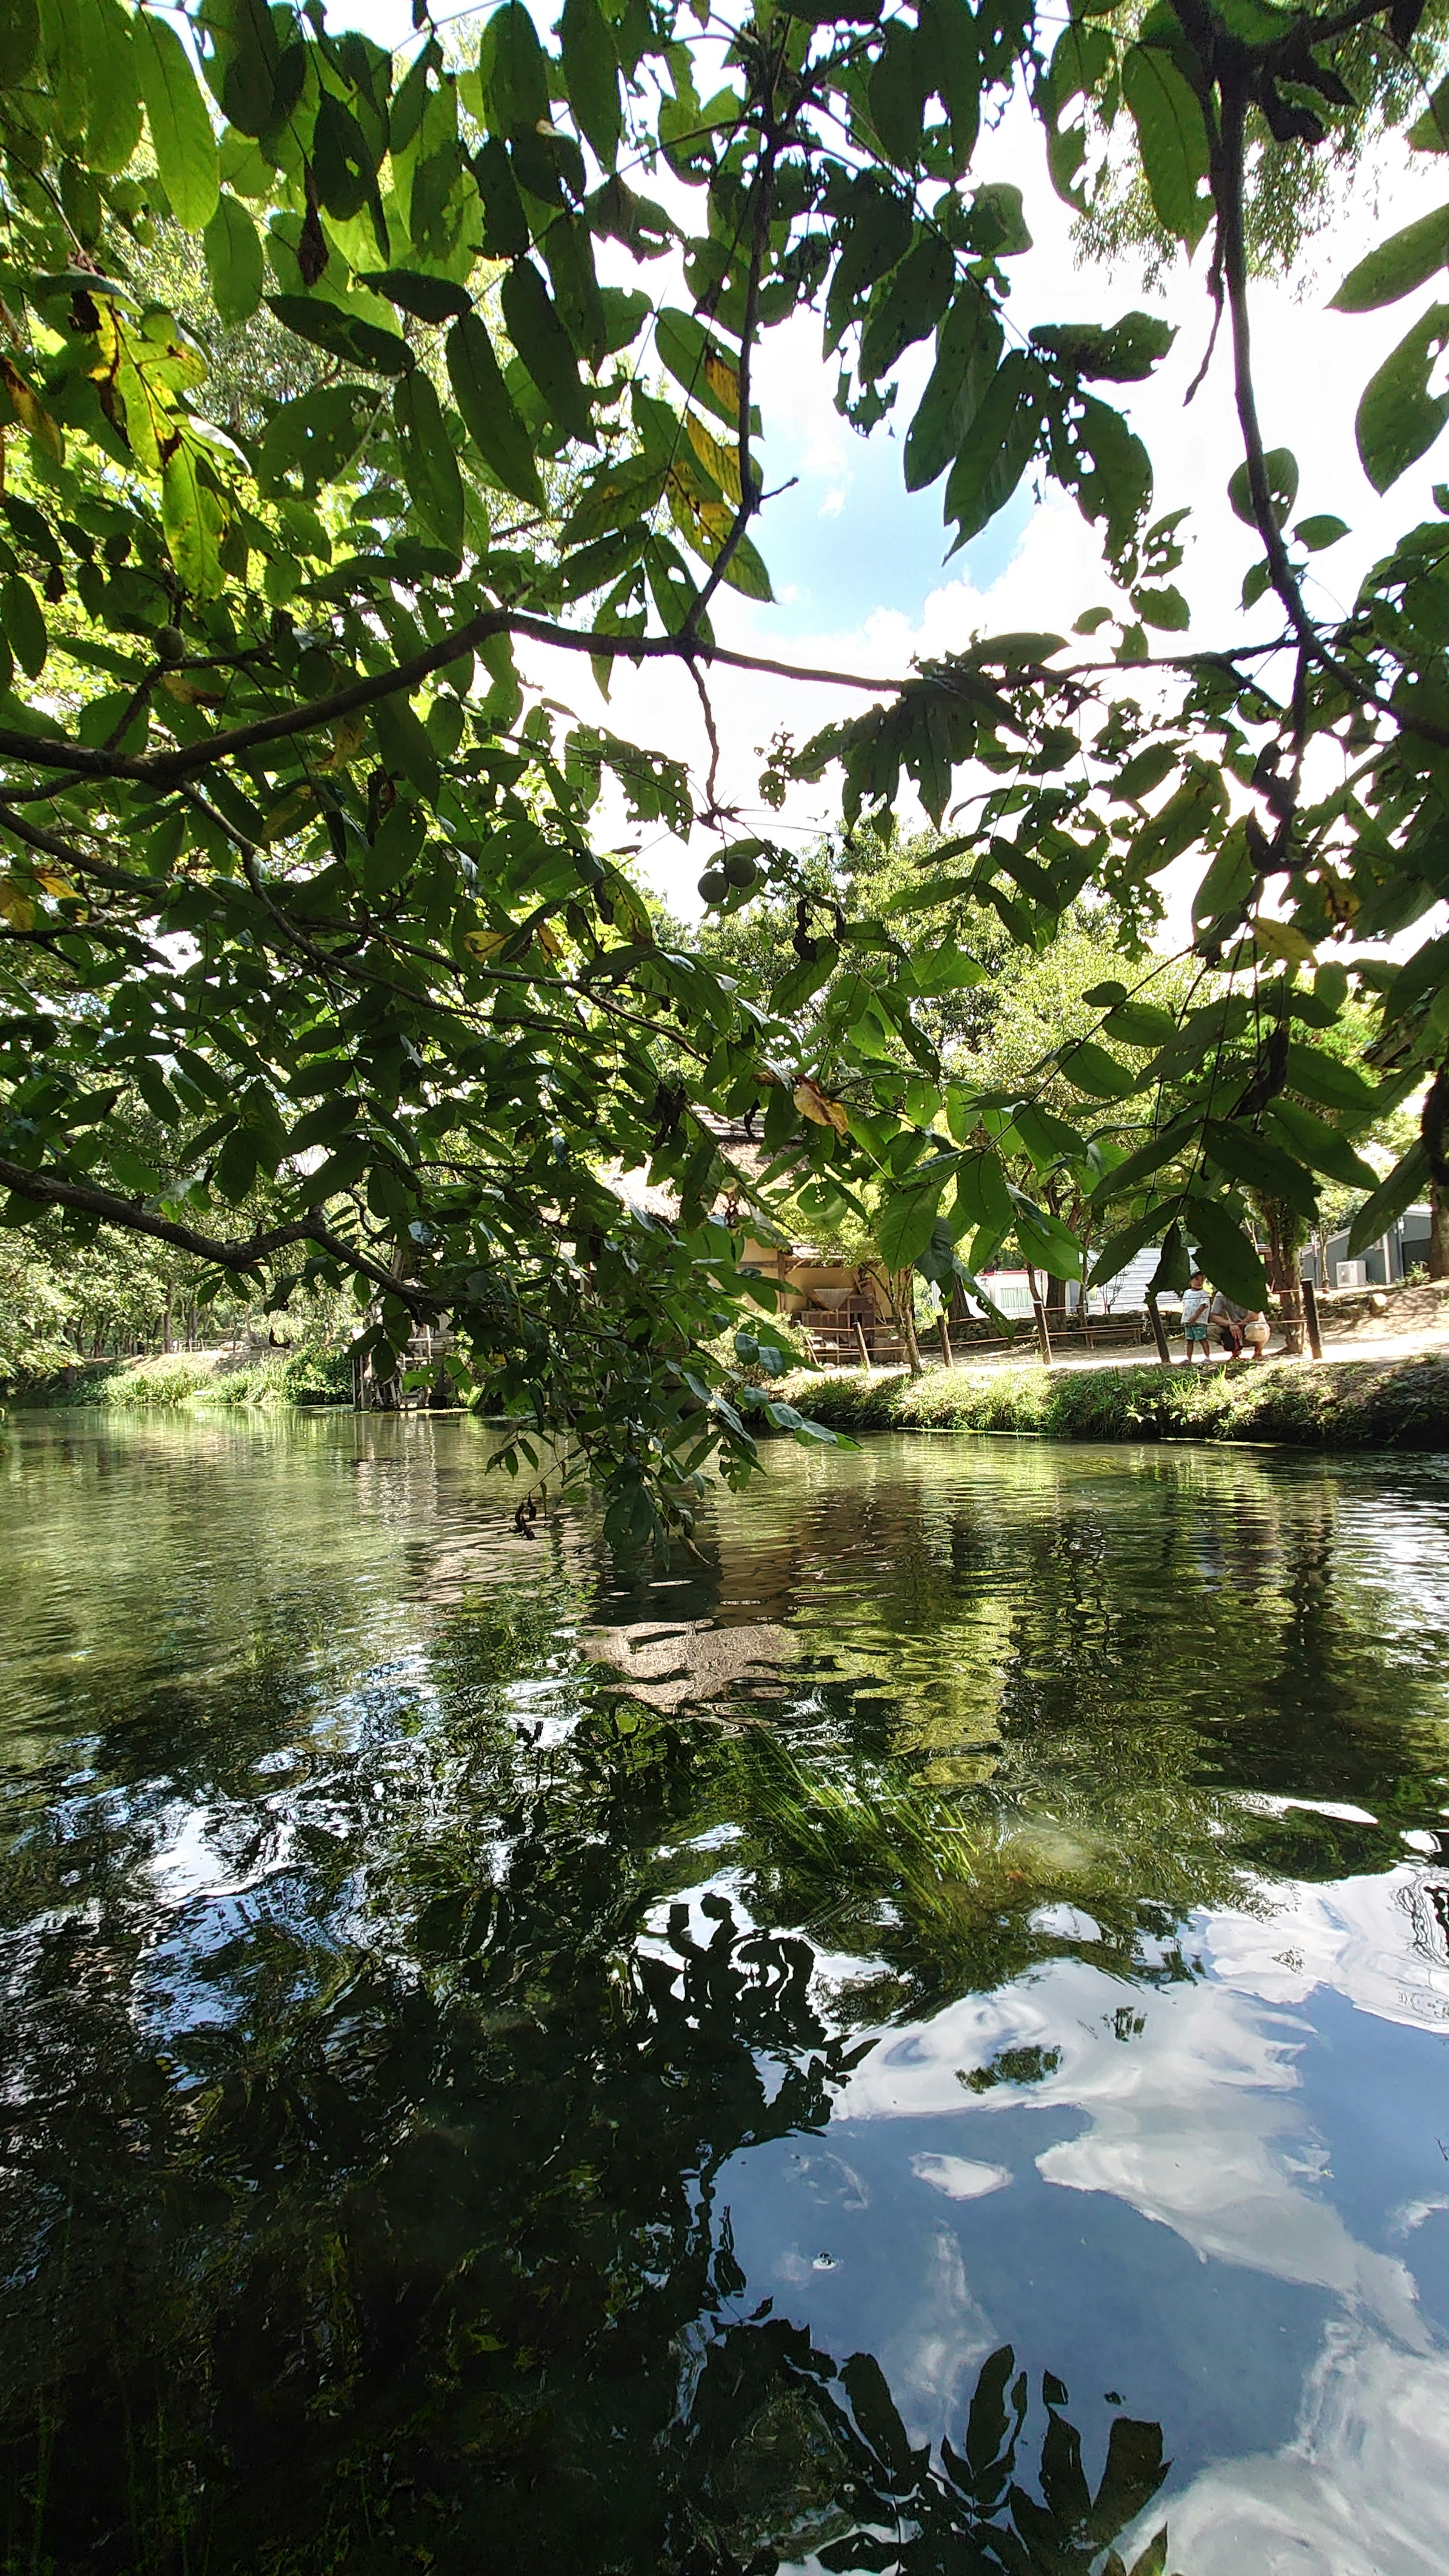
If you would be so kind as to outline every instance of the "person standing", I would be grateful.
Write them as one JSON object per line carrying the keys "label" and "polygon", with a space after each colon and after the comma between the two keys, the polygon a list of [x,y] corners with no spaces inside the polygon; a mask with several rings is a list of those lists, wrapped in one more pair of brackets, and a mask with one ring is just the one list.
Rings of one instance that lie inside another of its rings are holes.
{"label": "person standing", "polygon": [[1202,1271],[1195,1269],[1191,1274],[1189,1286],[1183,1298],[1182,1318],[1187,1364],[1191,1365],[1199,1354],[1206,1365],[1208,1358],[1208,1332],[1210,1301]]}

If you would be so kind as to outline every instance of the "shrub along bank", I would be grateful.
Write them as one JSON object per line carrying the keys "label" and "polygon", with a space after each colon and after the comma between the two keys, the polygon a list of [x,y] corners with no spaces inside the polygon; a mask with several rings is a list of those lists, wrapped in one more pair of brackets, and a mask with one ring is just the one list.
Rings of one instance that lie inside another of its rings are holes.
{"label": "shrub along bank", "polygon": [[775,1392],[812,1419],[842,1432],[951,1430],[1097,1440],[1179,1439],[1272,1442],[1332,1449],[1374,1447],[1449,1451],[1449,1357],[1427,1355],[1408,1359],[1167,1368],[1158,1365],[1052,1372],[1036,1366],[975,1371],[930,1370],[925,1376],[798,1373],[778,1382]]}
{"label": "shrub along bank", "polygon": [[131,1410],[154,1410],[196,1406],[240,1407],[351,1403],[353,1391],[350,1352],[319,1346],[272,1350],[248,1362],[231,1363],[216,1353],[180,1353],[55,1372],[42,1379],[18,1381],[0,1392],[21,1405],[100,1405]]}

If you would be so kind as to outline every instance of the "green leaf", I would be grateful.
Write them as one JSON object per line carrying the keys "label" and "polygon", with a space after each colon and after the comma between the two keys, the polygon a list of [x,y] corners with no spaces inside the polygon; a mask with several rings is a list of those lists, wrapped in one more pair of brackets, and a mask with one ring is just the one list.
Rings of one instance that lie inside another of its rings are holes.
{"label": "green leaf", "polygon": [[1124,999],[1112,1007],[1102,1026],[1102,1035],[1111,1042],[1156,1049],[1171,1042],[1178,1035],[1178,1024],[1172,1011],[1162,1006],[1137,1000]]}
{"label": "green leaf", "polygon": [[1359,403],[1355,426],[1359,455],[1369,481],[1380,494],[1437,440],[1449,411],[1449,394],[1430,395],[1427,384],[1435,362],[1449,342],[1449,306],[1435,303],[1419,319],[1371,379]]}
{"label": "green leaf", "polygon": [[1160,1237],[1176,1203],[1168,1200],[1156,1202],[1131,1223],[1108,1238],[1099,1252],[1090,1272],[1090,1285],[1099,1286],[1116,1278],[1141,1251]]}
{"label": "green leaf", "polygon": [[1380,1176],[1355,1150],[1347,1137],[1298,1103],[1277,1097],[1268,1103],[1266,1114],[1287,1144],[1309,1168],[1322,1173],[1346,1187],[1373,1190]]}
{"label": "green leaf", "polygon": [[1213,1161],[1234,1180],[1261,1195],[1283,1201],[1311,1222],[1317,1213],[1317,1195],[1310,1176],[1295,1157],[1245,1125],[1223,1120],[1209,1119],[1203,1130],[1206,1148]]}
{"label": "green leaf", "polygon": [[223,192],[203,237],[208,278],[219,319],[231,329],[247,321],[260,305],[264,279],[262,248],[253,219],[235,196]]}
{"label": "green leaf", "polygon": [[1011,1223],[1012,1204],[1006,1179],[997,1153],[984,1148],[964,1155],[959,1162],[952,1211],[949,1222],[953,1240],[960,1240],[967,1232],[984,1230],[997,1240]]}
{"label": "green leaf", "polygon": [[488,125],[492,133],[505,135],[520,129],[534,129],[549,121],[548,66],[530,13],[520,0],[504,0],[484,25],[479,50],[479,70]]}
{"label": "green leaf", "polygon": [[875,290],[862,336],[859,369],[863,381],[873,381],[889,373],[909,346],[933,332],[951,300],[956,265],[949,247],[935,232],[922,233],[898,268]]}
{"label": "green leaf", "polygon": [[1131,606],[1144,623],[1162,631],[1181,632],[1188,630],[1191,614],[1189,604],[1184,596],[1174,585],[1158,588],[1138,587],[1131,592]]}
{"label": "green leaf", "polygon": [[[1300,472],[1292,452],[1284,447],[1265,451],[1263,462],[1274,524],[1280,528],[1285,524],[1297,493]],[[1234,514],[1246,525],[1256,528],[1257,522],[1253,506],[1247,463],[1240,463],[1229,478],[1228,495]]]}
{"label": "green leaf", "polygon": [[911,1267],[930,1244],[942,1191],[955,1163],[952,1158],[941,1156],[890,1195],[878,1220],[877,1236],[881,1257],[888,1270],[897,1271]]}
{"label": "green leaf", "polygon": [[472,300],[463,288],[446,279],[403,269],[361,272],[360,282],[423,322],[435,325],[472,312]]}
{"label": "green leaf", "polygon": [[908,490],[919,490],[936,480],[963,447],[984,394],[996,372],[1004,337],[995,307],[983,286],[969,276],[962,284],[938,333],[936,362],[905,439],[904,478]]}
{"label": "green leaf", "polygon": [[274,315],[295,335],[333,355],[365,370],[398,377],[416,364],[412,351],[400,336],[349,313],[319,297],[275,293],[264,299]]}
{"label": "green leaf", "polygon": [[402,453],[404,476],[422,531],[452,557],[462,558],[464,525],[464,497],[461,477],[437,396],[429,378],[420,367],[398,382],[393,397],[394,420]]}
{"label": "green leaf", "polygon": [[1402,1213],[1427,1191],[1430,1175],[1428,1156],[1423,1140],[1418,1138],[1379,1186],[1353,1220],[1348,1239],[1348,1256],[1355,1257],[1374,1243]]}
{"label": "green leaf", "polygon": [[1131,382],[1145,380],[1166,355],[1178,334],[1164,318],[1133,310],[1111,326],[1088,323],[1033,328],[1029,343],[1060,367],[1088,380]]}
{"label": "green leaf", "polygon": [[597,0],[565,0],[560,29],[564,78],[576,123],[604,168],[613,170],[622,131],[618,60],[612,35]]}
{"label": "green leaf", "polygon": [[1019,1245],[1028,1264],[1061,1279],[1080,1279],[1082,1275],[1082,1246],[1061,1221],[1033,1203],[1021,1191],[1012,1188],[1013,1219]]}
{"label": "green leaf", "polygon": [[217,209],[219,186],[216,143],[209,113],[186,51],[169,22],[147,8],[134,18],[134,40],[137,71],[161,179],[178,222],[192,232],[202,232]]}
{"label": "green leaf", "polygon": [[906,972],[918,998],[932,998],[978,985],[988,980],[990,970],[954,943],[947,941],[933,951],[921,951],[913,958]]}
{"label": "green leaf", "polygon": [[1092,1194],[1094,1202],[1102,1202],[1129,1193],[1179,1155],[1197,1133],[1198,1113],[1188,1112],[1176,1118],[1113,1166],[1097,1184]]}
{"label": "green leaf", "polygon": [[167,457],[163,470],[162,515],[168,549],[186,594],[201,602],[217,597],[224,585],[219,551],[224,519],[220,497],[205,478],[194,441],[184,437]]}
{"label": "green leaf", "polygon": [[1169,53],[1157,46],[1139,43],[1127,47],[1122,66],[1122,93],[1136,126],[1144,173],[1155,210],[1167,231],[1193,249],[1201,236],[1211,213],[1211,203],[1200,191],[1209,169],[1208,139],[1198,99]]}
{"label": "green leaf", "polygon": [[1317,552],[1332,546],[1350,531],[1346,522],[1331,514],[1315,514],[1296,524],[1293,530],[1294,537],[1310,552]]}
{"label": "green leaf", "polygon": [[1139,1087],[1140,1077],[1109,1055],[1105,1049],[1091,1040],[1083,1040],[1063,1052],[1059,1060],[1064,1078],[1091,1097],[1114,1099],[1127,1097]]}
{"label": "green leaf", "polygon": [[25,84],[40,48],[40,20],[36,0],[0,0],[0,88],[18,88]]}
{"label": "green leaf", "polygon": [[1379,245],[1352,269],[1330,301],[1331,308],[1348,313],[1365,312],[1393,302],[1417,288],[1449,261],[1449,207],[1442,207],[1407,226]]}
{"label": "green leaf", "polygon": [[0,612],[5,634],[16,659],[31,678],[39,677],[47,658],[48,640],[43,610],[30,583],[18,571],[8,578],[0,595]]}
{"label": "green leaf", "polygon": [[1370,1114],[1379,1107],[1377,1088],[1351,1065],[1294,1041],[1288,1046],[1286,1060],[1286,1088],[1335,1109]]}
{"label": "green leaf", "polygon": [[1270,1292],[1260,1256],[1222,1202],[1193,1193],[1183,1201],[1183,1223],[1194,1238],[1200,1264],[1215,1288],[1220,1289],[1228,1298],[1252,1311],[1265,1307]]}
{"label": "green leaf", "polygon": [[408,778],[430,804],[436,802],[440,785],[438,761],[424,727],[404,694],[378,702],[371,711],[380,755],[390,773]]}
{"label": "green leaf", "polygon": [[[84,25],[90,64],[91,111],[85,140],[85,161],[91,170],[109,175],[124,172],[143,136],[143,115],[133,21],[116,0],[87,0]],[[0,22],[0,59],[7,53],[7,40]]]}
{"label": "green leaf", "polygon": [[448,336],[446,355],[451,388],[469,434],[490,469],[506,489],[535,508],[543,507],[544,495],[531,438],[508,392],[484,321],[474,312],[460,319]]}
{"label": "green leaf", "polygon": [[[502,288],[503,315],[510,339],[557,427],[571,437],[587,441],[593,434],[589,397],[581,381],[571,339],[532,260],[516,261],[504,277]],[[518,0],[506,0],[510,12],[518,7]]]}
{"label": "green leaf", "polygon": [[944,505],[945,520],[957,523],[958,531],[952,553],[982,531],[1011,498],[1036,447],[1042,413],[1040,369],[1035,361],[1018,349],[1007,354],[985,394],[949,476]]}

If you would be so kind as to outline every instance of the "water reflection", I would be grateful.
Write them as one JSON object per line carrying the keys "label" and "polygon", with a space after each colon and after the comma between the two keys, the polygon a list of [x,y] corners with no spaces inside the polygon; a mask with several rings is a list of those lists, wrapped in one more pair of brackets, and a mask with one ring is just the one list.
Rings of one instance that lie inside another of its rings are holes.
{"label": "water reflection", "polygon": [[1130,2568],[1182,2570],[1437,2570],[1449,2535],[1439,2452],[1449,2295],[1449,1902],[1444,1831],[1449,1478],[1433,1465],[885,1442],[842,1461],[782,1451],[763,1495],[723,1504],[701,1552],[655,1582],[608,1575],[585,1520],[517,1539],[476,1425],[12,1423],[0,1461],[10,1569],[0,1681],[5,2129],[0,2425],[6,2567],[104,2570],[998,2568]]}

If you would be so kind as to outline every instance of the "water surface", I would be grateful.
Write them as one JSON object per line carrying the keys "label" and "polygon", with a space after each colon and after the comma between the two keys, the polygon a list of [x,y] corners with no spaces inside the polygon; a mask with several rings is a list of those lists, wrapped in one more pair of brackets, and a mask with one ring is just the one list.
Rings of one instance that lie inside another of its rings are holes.
{"label": "water surface", "polygon": [[774,1448],[763,1485],[720,1506],[670,1571],[621,1579],[578,1511],[521,1538],[479,1425],[335,1416],[155,1422],[17,1415],[0,1429],[0,2500],[5,2569],[277,2576],[874,2569],[1212,2576],[1439,2576],[1449,2549],[1449,1461],[879,1439],[853,1455]]}

